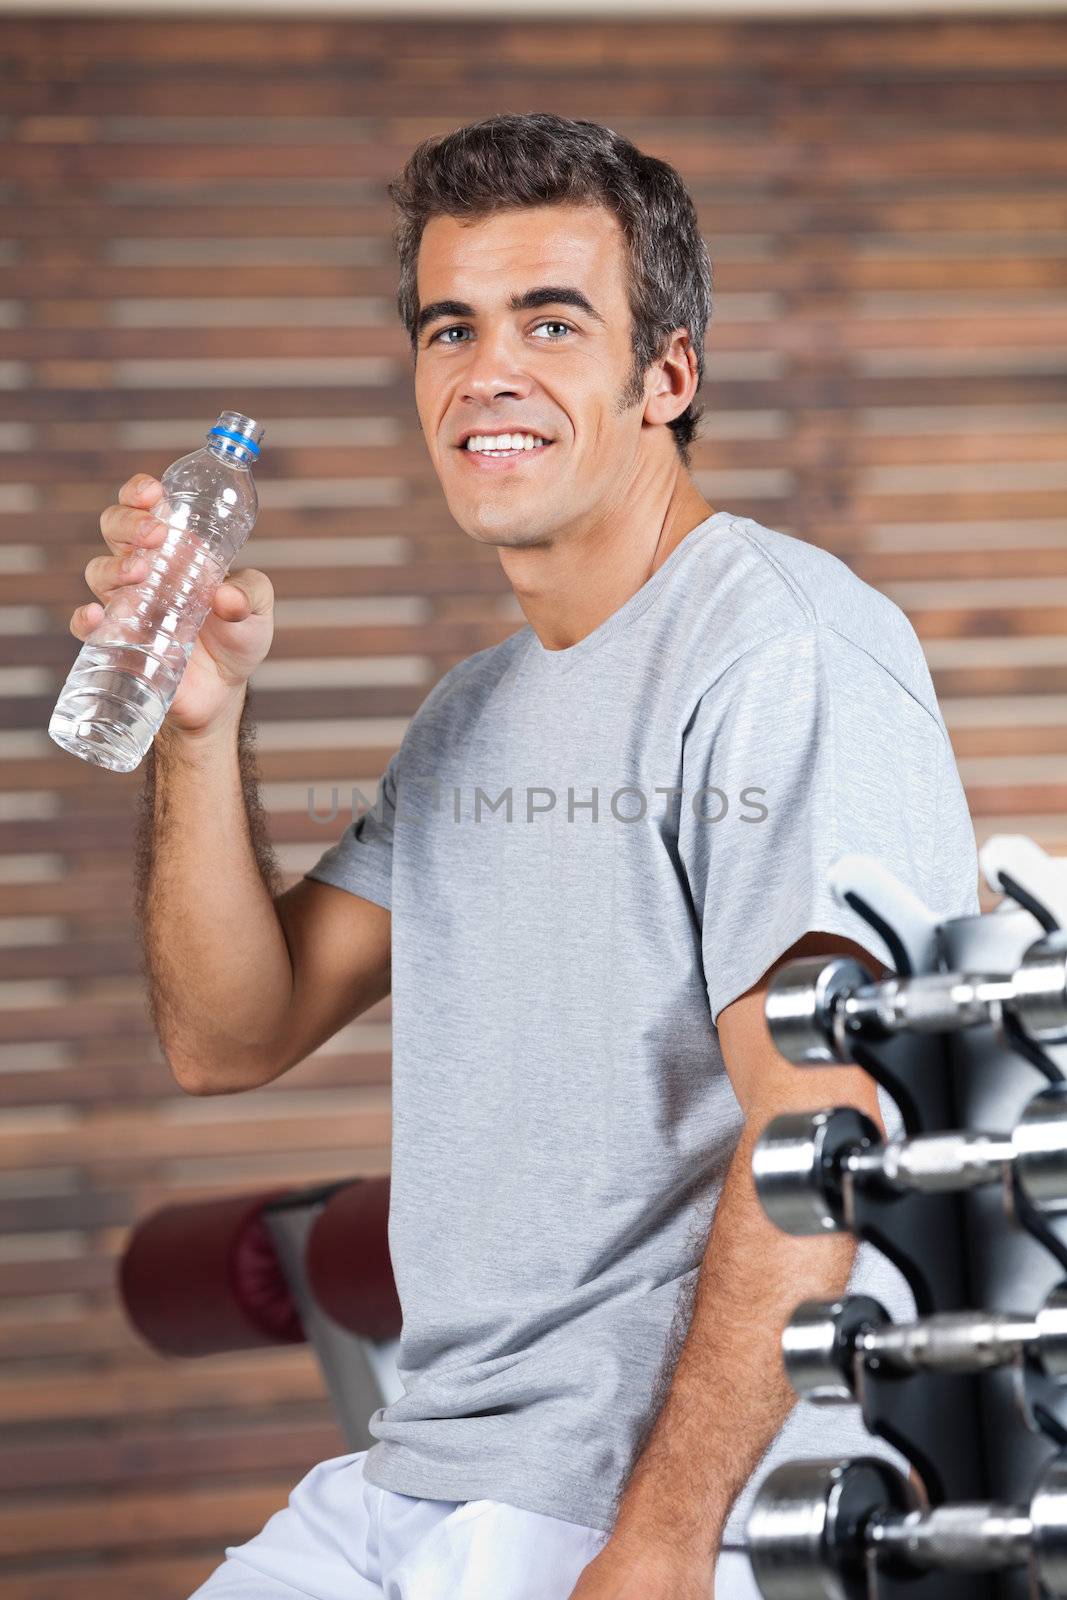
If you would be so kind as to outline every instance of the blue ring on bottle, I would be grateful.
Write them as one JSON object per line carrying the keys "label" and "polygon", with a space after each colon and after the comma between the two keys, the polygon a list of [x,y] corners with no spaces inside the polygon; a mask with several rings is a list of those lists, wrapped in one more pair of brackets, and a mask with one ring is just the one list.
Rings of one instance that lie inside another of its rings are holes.
{"label": "blue ring on bottle", "polygon": [[217,435],[235,441],[251,451],[257,460],[261,451],[252,439],[218,427],[214,427],[209,430],[209,435]]}

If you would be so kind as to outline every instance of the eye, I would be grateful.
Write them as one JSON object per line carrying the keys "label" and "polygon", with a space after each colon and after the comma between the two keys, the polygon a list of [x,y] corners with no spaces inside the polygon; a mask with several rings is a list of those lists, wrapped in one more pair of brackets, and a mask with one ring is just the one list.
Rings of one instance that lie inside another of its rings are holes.
{"label": "eye", "polygon": [[[450,344],[465,342],[444,337],[453,333],[468,333],[472,331],[465,325],[449,325],[431,336],[428,341],[428,346],[439,342]],[[546,319],[535,326],[539,328],[554,328],[559,329],[566,333],[574,331],[567,323],[554,319]],[[551,337],[545,342],[561,342],[559,337]]]}

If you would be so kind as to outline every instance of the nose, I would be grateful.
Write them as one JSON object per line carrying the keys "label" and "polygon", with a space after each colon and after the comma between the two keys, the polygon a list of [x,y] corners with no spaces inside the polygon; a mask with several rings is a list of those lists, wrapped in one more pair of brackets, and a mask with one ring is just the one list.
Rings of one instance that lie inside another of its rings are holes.
{"label": "nose", "polygon": [[486,329],[469,346],[469,354],[463,370],[461,391],[463,398],[480,405],[499,398],[526,398],[531,391],[531,381],[521,362],[521,349],[505,328],[496,332]]}

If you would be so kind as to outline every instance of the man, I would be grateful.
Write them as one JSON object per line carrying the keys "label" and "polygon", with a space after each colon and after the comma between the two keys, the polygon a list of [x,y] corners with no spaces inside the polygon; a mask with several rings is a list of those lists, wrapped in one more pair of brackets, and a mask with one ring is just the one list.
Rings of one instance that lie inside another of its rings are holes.
{"label": "man", "polygon": [[[676,173],[600,125],[538,115],[497,117],[420,145],[396,184],[401,314],[412,340],[418,417],[451,514],[468,537],[496,548],[527,625],[447,671],[418,710],[369,808],[287,893],[271,897],[278,922],[250,930],[262,902],[240,818],[229,827],[225,904],[194,906],[156,804],[157,880],[146,887],[146,934],[187,921],[184,984],[167,987],[162,932],[151,967],[159,1026],[175,1073],[191,1092],[231,1092],[277,1076],[392,987],[394,1028],[391,1250],[404,1317],[399,1366],[406,1393],[370,1418],[374,1447],[316,1466],[258,1536],[233,1547],[196,1600],[370,1597],[423,1600],[747,1600],[756,1592],[741,1549],[752,1493],[777,1459],[890,1449],[867,1436],[854,1407],[820,1415],[793,1401],[780,1367],[779,1332],[801,1298],[865,1289],[904,1317],[915,1307],[896,1269],[847,1237],[793,1240],[765,1219],[750,1180],[752,1142],[780,1111],[851,1102],[882,1121],[896,1110],[860,1070],[796,1071],[771,1047],[762,1012],[769,975],[796,954],[846,950],[882,972],[888,947],[826,888],[828,866],[852,849],[876,855],[944,917],[978,910],[975,835],[922,650],[904,614],[827,552],[705,502],[688,470],[712,278],[691,200]],[[263,644],[272,595],[265,576],[246,569],[221,586],[201,640],[222,681],[217,702],[177,702],[176,725],[158,739],[172,815],[233,813],[236,706]],[[228,1030],[191,1022],[190,969]]]}

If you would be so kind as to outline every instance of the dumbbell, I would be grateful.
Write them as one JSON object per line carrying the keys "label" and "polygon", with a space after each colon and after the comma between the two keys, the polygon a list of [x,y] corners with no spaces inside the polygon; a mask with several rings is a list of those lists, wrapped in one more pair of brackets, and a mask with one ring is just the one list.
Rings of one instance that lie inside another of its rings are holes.
{"label": "dumbbell", "polygon": [[1053,1085],[1039,1092],[1028,1103],[1016,1128],[1009,1136],[963,1131],[896,1137],[884,1143],[873,1120],[851,1106],[780,1115],[769,1122],[753,1148],[752,1169],[759,1197],[767,1216],[786,1233],[802,1236],[850,1229],[854,1215],[854,1194],[857,1188],[888,1194],[955,1192],[1013,1178],[1036,1210],[1050,1214],[1067,1208],[1067,1085]]}
{"label": "dumbbell", "polygon": [[752,1572],[764,1600],[876,1600],[879,1572],[1000,1572],[1023,1564],[1029,1567],[1031,1585],[1054,1600],[1067,1596],[1067,1455],[1056,1455],[1044,1469],[1028,1506],[1019,1507],[986,1502],[948,1504],[924,1509],[911,1482],[889,1462],[876,1457],[794,1460],[772,1470],[760,1485],[746,1526]]}
{"label": "dumbbell", "polygon": [[851,1062],[857,1041],[885,1039],[901,1032],[930,1033],[952,1032],[999,1021],[1002,1011],[1011,1013],[1024,1034],[1037,1043],[1067,1042],[1067,930],[1055,930],[1029,945],[1016,972],[1009,976],[945,972],[889,977],[876,981],[862,963],[850,957],[804,957],[783,965],[769,983],[765,1000],[765,1019],[778,1052],[797,1065]]}
{"label": "dumbbell", "polygon": [[783,1331],[781,1343],[786,1373],[797,1395],[817,1403],[853,1402],[859,1398],[864,1373],[885,1370],[897,1373],[976,1373],[1026,1358],[1051,1380],[1067,1378],[1067,1280],[1053,1288],[1034,1318],[1002,1312],[974,1311],[936,1313],[913,1322],[894,1324],[884,1306],[874,1297],[858,1295],[828,1300],[807,1300],[799,1305]]}

